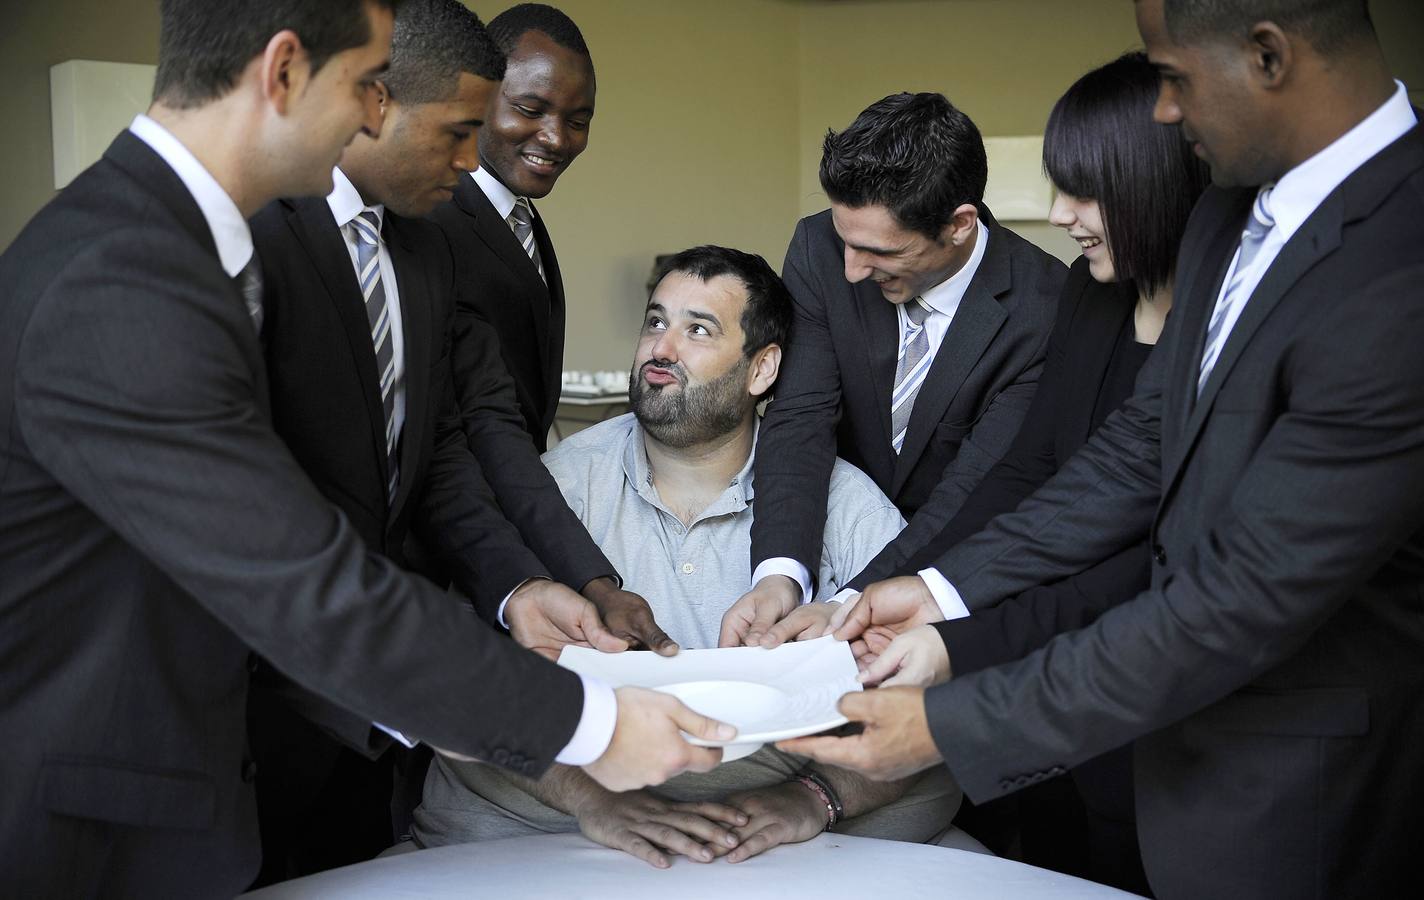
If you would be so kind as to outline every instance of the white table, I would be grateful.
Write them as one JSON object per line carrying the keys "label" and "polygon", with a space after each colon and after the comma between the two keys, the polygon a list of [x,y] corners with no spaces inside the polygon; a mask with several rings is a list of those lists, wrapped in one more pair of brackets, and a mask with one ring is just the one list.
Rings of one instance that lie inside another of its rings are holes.
{"label": "white table", "polygon": [[573,900],[577,898],[615,898],[619,900],[707,898],[796,900],[852,897],[861,900],[915,900],[932,897],[947,900],[1122,900],[1133,895],[1082,880],[990,856],[933,846],[824,834],[806,843],[779,847],[743,863],[698,864],[677,856],[668,870],[658,870],[626,854],[602,847],[577,834],[517,838],[445,847],[397,855],[286,882],[244,895],[252,900],[362,900],[366,898],[498,898],[502,900]]}

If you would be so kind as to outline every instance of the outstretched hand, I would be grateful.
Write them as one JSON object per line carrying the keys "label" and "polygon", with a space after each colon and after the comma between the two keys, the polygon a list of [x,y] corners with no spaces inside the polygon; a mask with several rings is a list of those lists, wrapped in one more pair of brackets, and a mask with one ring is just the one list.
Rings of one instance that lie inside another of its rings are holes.
{"label": "outstretched hand", "polygon": [[555,661],[565,645],[573,645],[593,648],[605,652],[617,652],[627,649],[628,642],[610,633],[603,623],[594,605],[569,588],[547,579],[530,579],[514,591],[505,607],[504,616],[512,636],[518,644]]}
{"label": "outstretched hand", "polygon": [[764,634],[801,604],[801,587],[792,578],[782,575],[767,575],[735,602],[723,616],[718,647],[759,646]]}
{"label": "outstretched hand", "polygon": [[844,737],[812,736],[777,742],[776,746],[785,752],[808,756],[822,763],[849,769],[875,781],[887,781],[907,777],[942,762],[941,757],[929,729],[924,706],[923,688],[893,687],[846,694],[837,705],[844,716],[863,725],[862,733]]}
{"label": "outstretched hand", "polygon": [[619,588],[612,578],[598,578],[584,587],[583,594],[596,608],[606,628],[616,637],[626,642],[629,647],[643,647],[663,656],[674,656],[680,649],[677,643],[658,626],[648,602],[641,595]]}

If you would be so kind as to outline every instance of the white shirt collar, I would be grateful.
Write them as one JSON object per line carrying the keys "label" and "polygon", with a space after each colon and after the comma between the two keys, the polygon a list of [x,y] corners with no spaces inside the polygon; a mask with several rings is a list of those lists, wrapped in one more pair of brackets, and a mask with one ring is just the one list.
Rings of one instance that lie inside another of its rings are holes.
{"label": "white shirt collar", "polygon": [[922,293],[921,301],[935,311],[953,317],[984,256],[989,238],[987,226],[979,219],[977,226],[975,246],[968,261],[954,275],[937,285]]}
{"label": "white shirt collar", "polygon": [[248,224],[233,201],[217,181],[180,140],[158,122],[143,114],[138,114],[130,125],[129,131],[146,144],[172,168],[199,207],[212,234],[221,265],[229,277],[235,277],[246,265],[253,255],[253,244]]}
{"label": "white shirt collar", "polygon": [[515,205],[518,198],[512,191],[481,166],[474,171],[471,176],[501,217],[507,220]]}
{"label": "white shirt collar", "polygon": [[1396,81],[1396,91],[1385,103],[1345,134],[1310,158],[1289,171],[1275,184],[1269,199],[1270,210],[1283,239],[1288,240],[1329,194],[1362,165],[1418,124],[1403,83]]}
{"label": "white shirt collar", "polygon": [[[333,169],[333,191],[325,198],[338,226],[343,228],[353,220],[367,207],[359,192],[345,174],[338,167]],[[378,216],[384,221],[383,205],[377,204],[370,207],[378,212]]]}

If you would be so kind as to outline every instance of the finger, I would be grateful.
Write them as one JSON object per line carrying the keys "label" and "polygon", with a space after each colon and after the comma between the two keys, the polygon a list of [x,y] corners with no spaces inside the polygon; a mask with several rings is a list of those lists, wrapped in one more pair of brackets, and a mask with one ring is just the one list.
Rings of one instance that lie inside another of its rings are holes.
{"label": "finger", "polygon": [[749,820],[749,816],[741,810],[728,804],[711,801],[703,801],[679,804],[679,807],[709,820],[723,823],[732,827],[739,827],[746,824]]}
{"label": "finger", "polygon": [[693,747],[683,771],[688,772],[706,773],[710,771],[721,764],[723,752],[721,747],[706,748],[702,747]]}
{"label": "finger", "polygon": [[746,613],[745,607],[739,600],[723,617],[719,634],[718,647],[740,647],[750,625],[750,618]]}
{"label": "finger", "polygon": [[[730,725],[697,713],[669,695],[665,695],[670,702],[668,706],[670,717],[680,730],[694,737],[710,741],[729,741],[736,737],[736,729]],[[701,750],[714,749],[718,751],[717,757],[720,762],[720,748],[695,748]]]}
{"label": "finger", "polygon": [[869,646],[865,640],[861,639],[857,639],[850,642],[850,648],[857,663],[857,665],[863,668],[868,666],[876,658],[876,654],[870,650]]}
{"label": "finger", "polygon": [[869,664],[865,670],[857,677],[862,684],[876,684],[888,677],[897,673],[901,668],[902,663],[907,655],[909,646],[907,642],[893,642],[889,647]]}
{"label": "finger", "polygon": [[701,842],[688,835],[678,828],[659,820],[635,822],[630,827],[653,844],[670,852],[685,856],[692,860],[705,863],[713,861],[715,857],[713,851]]}
{"label": "finger", "polygon": [[762,635],[759,645],[770,650],[788,641],[796,639],[800,634],[807,630],[806,617],[802,612],[807,607],[803,607],[794,611],[786,618],[769,626]]}
{"label": "finger", "polygon": [[621,850],[658,868],[665,869],[671,865],[671,860],[645,839],[630,830],[617,833],[609,842],[609,846]]}
{"label": "finger", "polygon": [[780,616],[778,608],[775,604],[768,601],[757,605],[751,622],[744,638],[744,643],[748,646],[758,646],[766,633],[777,624]]}
{"label": "finger", "polygon": [[656,623],[650,610],[645,614],[634,617],[630,624],[630,628],[636,640],[642,643],[646,647],[661,656],[673,656],[679,652],[679,645],[665,632]]}
{"label": "finger", "polygon": [[739,846],[727,855],[727,862],[732,863],[738,863],[762,853],[783,842],[782,837],[783,829],[779,828],[779,823],[773,823],[743,838]]}
{"label": "finger", "polygon": [[774,745],[784,752],[809,757],[819,762],[859,771],[857,764],[862,757],[858,748],[863,740],[861,734],[847,737],[815,736],[779,741]]}
{"label": "finger", "polygon": [[602,652],[611,653],[621,652],[628,649],[629,643],[611,633],[600,619],[596,605],[584,600],[580,613],[579,623],[585,638],[591,646]]}
{"label": "finger", "polygon": [[669,825],[705,844],[719,845],[727,849],[734,848],[740,842],[731,829],[724,827],[705,817],[685,810],[675,809],[658,815],[656,820]]}
{"label": "finger", "polygon": [[916,665],[912,662],[901,666],[898,672],[892,677],[882,682],[878,687],[885,688],[901,686],[916,687],[927,687],[932,680],[931,673],[928,669]]}
{"label": "finger", "polygon": [[858,593],[840,602],[827,625],[825,633],[830,634],[838,630],[858,603],[862,595]]}
{"label": "finger", "polygon": [[[834,637],[838,640],[850,641],[862,635],[871,622],[871,604],[862,593],[852,604],[849,600],[842,604],[843,610],[838,610],[832,620]],[[846,606],[850,607],[847,611]]]}

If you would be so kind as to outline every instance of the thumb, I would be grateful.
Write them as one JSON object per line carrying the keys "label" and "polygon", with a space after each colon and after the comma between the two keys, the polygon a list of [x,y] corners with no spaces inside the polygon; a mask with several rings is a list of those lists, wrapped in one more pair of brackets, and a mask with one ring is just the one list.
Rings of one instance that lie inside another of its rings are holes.
{"label": "thumb", "polygon": [[668,709],[670,718],[680,730],[695,738],[711,741],[729,741],[736,737],[736,729],[730,725],[705,716],[692,710],[673,697]]}
{"label": "thumb", "polygon": [[871,601],[862,593],[853,603],[849,601],[841,605],[850,608],[840,610],[832,617],[831,626],[836,640],[850,641],[861,636],[871,623]]}
{"label": "thumb", "polygon": [[907,643],[899,641],[894,641],[877,657],[870,664],[860,675],[859,679],[862,684],[877,684],[898,671],[907,654]]}
{"label": "thumb", "polygon": [[607,653],[615,653],[627,650],[629,645],[627,641],[612,634],[601,621],[596,607],[590,602],[584,600],[580,615],[579,623],[585,639],[594,649]]}
{"label": "thumb", "polygon": [[664,631],[657,624],[650,611],[647,615],[638,617],[632,624],[633,635],[645,646],[662,656],[673,656],[679,652],[679,645]]}
{"label": "thumb", "polygon": [[837,705],[838,710],[852,722],[870,723],[873,719],[875,703],[874,691],[847,692],[840,700]]}
{"label": "thumb", "polygon": [[739,601],[723,615],[719,636],[718,647],[721,648],[741,646],[750,623],[744,614],[742,605]]}

